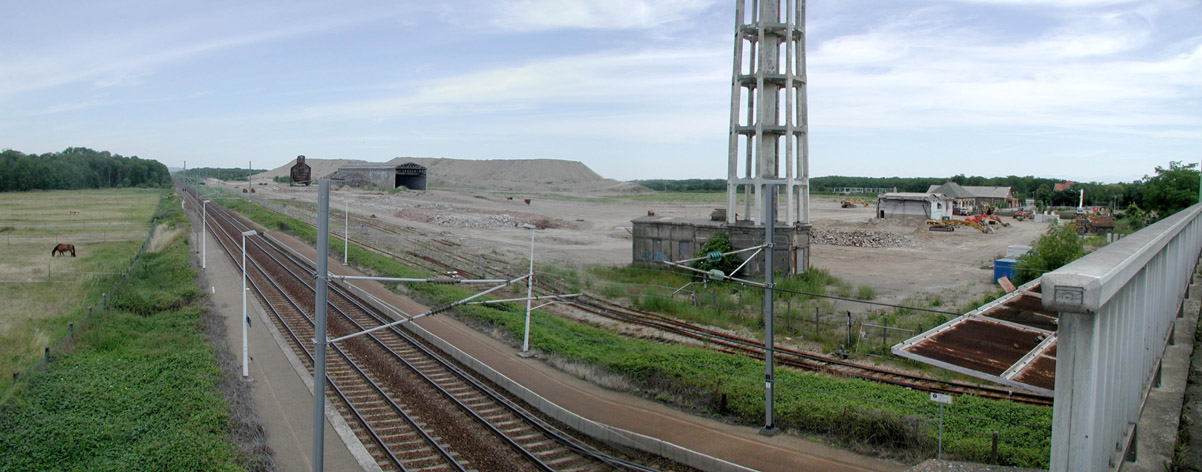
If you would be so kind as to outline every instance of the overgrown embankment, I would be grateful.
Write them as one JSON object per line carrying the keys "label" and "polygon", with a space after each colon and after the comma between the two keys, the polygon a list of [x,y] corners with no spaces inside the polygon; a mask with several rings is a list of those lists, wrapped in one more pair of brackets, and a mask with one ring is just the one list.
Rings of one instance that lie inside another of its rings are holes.
{"label": "overgrown embankment", "polygon": [[[627,338],[597,327],[565,320],[543,312],[532,313],[531,345],[559,365],[567,367],[586,378],[608,378],[607,384],[706,415],[717,416],[750,425],[760,425],[764,420],[763,363],[742,356],[728,355],[701,348]],[[867,381],[776,369],[776,425],[786,429],[821,435],[854,449],[908,459],[934,456],[939,406],[930,402],[927,394]],[[961,459],[988,461],[993,432],[999,432],[998,461],[1003,464],[1046,468],[1050,448],[1051,408],[961,396],[945,412],[944,451]],[[456,315],[515,344],[522,336],[524,307],[513,304],[458,306]],[[384,276],[429,276],[420,270],[352,245],[348,259],[363,271]],[[431,305],[451,303],[475,292],[454,285],[406,284],[405,293]],[[269,228],[285,230],[312,244],[316,240],[314,229],[305,223],[255,206],[253,219]],[[342,241],[330,241],[331,253],[341,252]]]}
{"label": "overgrown embankment", "polygon": [[[245,458],[231,439],[232,424],[219,385],[222,378],[204,331],[206,314],[184,239],[177,239],[160,252],[145,253],[124,282],[113,291],[107,308],[96,313],[86,329],[77,330],[72,350],[61,354],[0,408],[0,470],[243,470],[263,464]],[[178,223],[178,200],[161,203],[158,214]]]}

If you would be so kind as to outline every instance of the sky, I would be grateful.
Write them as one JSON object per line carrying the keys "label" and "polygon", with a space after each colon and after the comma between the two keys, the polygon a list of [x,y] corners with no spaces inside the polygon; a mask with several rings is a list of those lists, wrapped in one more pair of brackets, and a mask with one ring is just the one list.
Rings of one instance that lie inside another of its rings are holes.
{"label": "sky", "polygon": [[[725,178],[735,21],[733,0],[650,0],[244,1],[69,1],[9,3],[0,19],[0,148],[40,154],[77,146],[158,160],[172,167],[279,167],[298,156],[385,161],[399,156],[471,159],[563,159],[583,162],[604,177],[619,179]],[[1197,162],[1202,158],[1202,0],[811,0],[807,2],[807,53],[811,175],[897,176],[1024,175],[1104,182],[1133,181],[1172,161]]]}

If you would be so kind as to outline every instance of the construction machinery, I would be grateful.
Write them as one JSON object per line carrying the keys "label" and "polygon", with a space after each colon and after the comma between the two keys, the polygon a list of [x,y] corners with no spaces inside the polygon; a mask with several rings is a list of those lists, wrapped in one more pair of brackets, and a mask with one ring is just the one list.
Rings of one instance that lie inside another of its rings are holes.
{"label": "construction machinery", "polygon": [[929,231],[950,232],[954,231],[956,226],[965,226],[974,228],[983,233],[993,233],[993,229],[987,225],[983,225],[976,221],[951,219],[943,219],[937,220],[928,218],[927,223]]}
{"label": "construction machinery", "polygon": [[999,224],[1004,227],[1008,227],[1011,225],[997,216],[992,214],[985,214],[968,217],[966,217],[966,221],[974,222],[982,225],[995,224]]}
{"label": "construction machinery", "polygon": [[853,208],[857,205],[861,205],[868,208],[869,204],[868,202],[858,198],[854,198],[850,199],[841,201],[841,208]]}
{"label": "construction machinery", "polygon": [[1116,218],[1112,216],[1096,215],[1080,215],[1075,218],[1072,224],[1077,227],[1077,233],[1083,235],[1087,233],[1108,233],[1114,230],[1116,223]]}

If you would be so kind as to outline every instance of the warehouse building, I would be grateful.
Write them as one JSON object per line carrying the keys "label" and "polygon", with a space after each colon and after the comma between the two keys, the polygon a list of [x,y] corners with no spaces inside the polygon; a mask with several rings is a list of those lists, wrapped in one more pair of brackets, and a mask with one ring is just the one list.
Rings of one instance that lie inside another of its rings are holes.
{"label": "warehouse building", "polygon": [[877,206],[877,218],[899,220],[909,223],[925,222],[927,220],[938,220],[951,215],[952,199],[943,194],[917,193],[889,193],[878,197]]}
{"label": "warehouse building", "polygon": [[340,167],[330,178],[333,182],[354,187],[374,187],[390,189],[404,187],[411,190],[426,190],[427,168],[411,162],[399,165],[385,164],[354,164]]}

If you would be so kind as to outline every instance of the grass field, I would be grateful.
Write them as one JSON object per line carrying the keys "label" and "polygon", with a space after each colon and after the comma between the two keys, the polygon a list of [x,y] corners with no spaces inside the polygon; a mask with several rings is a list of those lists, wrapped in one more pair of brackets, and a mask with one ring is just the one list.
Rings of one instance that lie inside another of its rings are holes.
{"label": "grass field", "polygon": [[[0,391],[5,391],[12,381],[11,372],[25,370],[41,355],[44,348],[62,338],[67,333],[67,323],[78,319],[86,313],[86,307],[95,305],[103,290],[103,281],[125,270],[149,230],[149,223],[161,194],[160,190],[107,190],[0,193],[0,301],[0,360]],[[77,257],[51,257],[51,250],[57,242],[73,243],[77,249]]]}
{"label": "grass field", "polygon": [[[163,230],[155,239],[163,239],[158,252],[147,252],[111,294],[108,308],[98,313],[91,323],[75,333],[71,349],[55,353],[55,360],[17,388],[17,392],[0,407],[0,457],[0,470],[244,470],[246,462],[232,441],[230,430],[234,427],[218,385],[222,376],[204,332],[205,309],[182,231]],[[163,204],[179,211],[172,200]]]}

